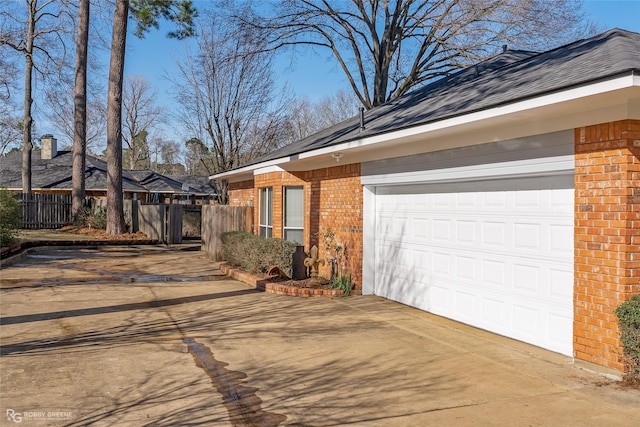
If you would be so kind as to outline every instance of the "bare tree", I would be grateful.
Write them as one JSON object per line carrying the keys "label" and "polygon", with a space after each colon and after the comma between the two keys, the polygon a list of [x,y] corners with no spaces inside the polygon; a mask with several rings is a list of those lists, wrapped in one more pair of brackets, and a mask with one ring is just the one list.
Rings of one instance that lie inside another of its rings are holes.
{"label": "bare tree", "polygon": [[591,30],[579,3],[573,0],[393,0],[354,0],[335,2],[327,0],[281,0],[273,10],[261,4],[250,10],[254,3],[245,1],[246,8],[232,13],[246,26],[260,30],[267,43],[267,49],[274,50],[299,45],[306,45],[330,52],[344,73],[352,89],[363,106],[368,109],[399,97],[417,85],[442,77],[455,70],[496,54],[503,45],[508,44],[518,48],[541,49],[571,40]]}
{"label": "bare tree", "polygon": [[22,133],[21,128],[22,121],[20,117],[12,115],[5,107],[7,105],[0,105],[0,155],[4,154],[13,147],[18,147],[20,143]]}
{"label": "bare tree", "polygon": [[180,144],[173,140],[167,139],[162,130],[157,130],[149,136],[148,141],[150,160],[150,168],[155,171],[164,174],[179,174],[184,173],[185,169],[181,163],[182,157],[182,150]]}
{"label": "bare tree", "polygon": [[[0,101],[3,101],[0,105],[0,113],[5,114],[8,107],[7,103],[9,102],[15,89],[16,78],[18,74],[17,66],[7,51],[11,49],[7,44],[0,43]],[[7,23],[4,17],[0,16],[0,41],[10,39],[9,29],[5,27]]]}
{"label": "bare tree", "polygon": [[22,172],[23,192],[27,193],[31,192],[31,153],[33,148],[32,135],[33,116],[32,118],[34,70],[42,76],[52,72],[52,67],[57,69],[64,64],[64,34],[68,32],[69,22],[65,3],[53,0],[25,0],[26,11],[20,7],[18,2],[5,4],[0,11],[0,18],[2,22],[2,29],[0,45],[8,46],[25,58],[22,140]]}
{"label": "bare tree", "polygon": [[340,90],[335,93],[321,99],[315,106],[317,121],[317,125],[319,129],[327,128],[355,116],[358,112],[361,105],[353,93],[348,92],[344,90]]}
{"label": "bare tree", "polygon": [[[13,103],[12,94],[15,87],[15,81],[17,74],[17,68],[15,64],[9,60],[9,56],[4,54],[3,49],[10,49],[0,44],[0,155],[4,154],[10,146],[19,145],[21,136],[21,118],[14,112],[18,110]],[[3,38],[2,33],[3,29],[0,26],[0,39]]]}
{"label": "bare tree", "polygon": [[[139,167],[148,168],[150,163],[148,143],[146,137],[160,122],[165,110],[156,104],[157,90],[152,88],[144,76],[132,76],[126,78],[124,84],[124,94],[122,104],[124,116],[122,138],[126,145],[129,163],[129,169],[135,169]],[[140,166],[140,162],[145,163]]]}
{"label": "bare tree", "polygon": [[215,169],[213,157],[208,147],[198,138],[191,138],[185,142],[185,150],[184,161],[187,174],[201,176],[208,176],[214,173]]}
{"label": "bare tree", "polygon": [[332,95],[327,96],[321,99],[317,102],[312,102],[305,97],[294,100],[289,111],[288,122],[287,121],[288,131],[284,141],[290,143],[300,140],[323,129],[327,128],[356,115],[360,106],[357,98],[344,90],[340,90]]}
{"label": "bare tree", "polygon": [[[209,174],[228,170],[244,162],[268,152],[283,142],[280,137],[286,121],[285,106],[288,102],[287,95],[277,94],[271,66],[271,56],[258,52],[262,49],[250,45],[254,39],[232,27],[227,26],[225,22],[210,14],[207,22],[202,23],[195,52],[187,51],[185,59],[178,63],[179,75],[175,82],[178,93],[176,98],[181,108],[180,119],[193,137],[187,143],[188,151],[197,158]],[[219,182],[220,203],[227,203],[227,185]],[[259,53],[244,55],[245,51],[255,51]]]}
{"label": "bare tree", "polygon": [[[123,206],[122,171],[122,109],[123,77],[127,30],[130,7],[130,0],[116,0],[116,4],[113,21],[107,109],[107,233],[112,234],[121,234],[125,229]],[[170,37],[181,38],[191,36],[194,32],[193,20],[197,14],[190,0],[136,0],[131,11],[137,23],[135,34],[142,37],[149,28],[159,26],[159,20],[163,18],[175,22],[178,26],[177,30],[169,33]]]}
{"label": "bare tree", "polygon": [[[74,135],[74,105],[75,99],[73,87],[67,81],[60,81],[55,89],[46,90],[44,101],[46,106],[45,118],[55,127],[56,132],[60,134],[57,142],[64,147],[73,147]],[[85,138],[87,151],[100,150],[99,144],[103,144],[106,131],[106,107],[102,96],[98,97],[96,93],[102,95],[103,91],[98,85],[87,82],[88,88],[86,96],[86,115]]]}
{"label": "bare tree", "polygon": [[185,174],[185,168],[180,161],[182,152],[180,146],[177,142],[168,140],[160,140],[158,145],[162,163],[156,160],[156,171],[165,174]]}

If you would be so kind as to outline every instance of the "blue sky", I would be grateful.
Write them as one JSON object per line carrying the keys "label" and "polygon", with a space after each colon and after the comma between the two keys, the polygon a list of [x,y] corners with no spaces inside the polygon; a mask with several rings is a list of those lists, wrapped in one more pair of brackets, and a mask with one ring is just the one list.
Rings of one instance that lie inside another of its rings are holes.
{"label": "blue sky", "polygon": [[[167,29],[154,31],[142,40],[130,37],[128,41],[128,53],[125,64],[126,74],[143,75],[161,92],[165,93],[172,87],[163,77],[167,72],[171,73],[175,71],[174,60],[180,57],[185,42],[165,38]],[[292,64],[289,58],[283,58],[278,64],[276,74],[281,76],[280,83],[286,84],[298,95],[307,96],[312,100],[317,100],[340,89],[349,89],[341,70],[333,63],[328,53],[299,58]],[[586,0],[584,4],[586,10],[603,31],[616,27],[633,31],[640,32],[640,0]]]}
{"label": "blue sky", "polygon": [[[171,92],[171,84],[164,76],[175,72],[175,60],[181,58],[186,42],[166,38],[167,27],[150,32],[144,39],[138,39],[132,35],[128,38],[127,55],[125,62],[125,75],[144,75],[152,86],[158,90],[160,104],[170,108],[173,103]],[[280,76],[279,81],[281,86],[287,85],[293,92],[300,96],[308,96],[312,101],[316,101],[341,89],[351,91],[341,71],[331,60],[330,53],[322,54],[299,55],[293,64],[288,56],[282,58],[277,66],[276,75]],[[584,6],[587,12],[603,31],[616,27],[640,33],[640,0],[584,0]],[[164,136],[181,143],[182,137],[178,129],[174,128],[169,124],[165,128]],[[105,74],[109,63],[109,54],[106,50],[101,59]],[[52,132],[44,121],[39,129],[40,134]],[[195,0],[196,6],[199,2],[205,0]]]}

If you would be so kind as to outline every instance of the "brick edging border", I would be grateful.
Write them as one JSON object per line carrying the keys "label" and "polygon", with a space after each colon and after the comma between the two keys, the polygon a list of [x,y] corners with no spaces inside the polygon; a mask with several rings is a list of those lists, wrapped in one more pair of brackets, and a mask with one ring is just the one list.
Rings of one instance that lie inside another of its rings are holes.
{"label": "brick edging border", "polygon": [[234,279],[254,287],[258,290],[264,292],[279,295],[301,297],[321,297],[334,298],[343,296],[343,291],[336,289],[324,289],[302,288],[271,282],[267,279],[257,277],[249,273],[232,267],[226,263],[222,263],[219,268],[224,274]]}

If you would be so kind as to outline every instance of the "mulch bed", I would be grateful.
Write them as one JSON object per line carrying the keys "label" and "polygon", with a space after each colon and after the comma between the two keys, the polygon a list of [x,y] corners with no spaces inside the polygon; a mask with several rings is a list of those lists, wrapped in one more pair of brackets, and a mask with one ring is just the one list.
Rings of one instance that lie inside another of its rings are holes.
{"label": "mulch bed", "polygon": [[330,284],[328,279],[320,277],[314,278],[309,278],[301,280],[285,279],[277,276],[273,276],[266,279],[269,283],[275,283],[288,286],[300,288],[319,289],[331,289]]}

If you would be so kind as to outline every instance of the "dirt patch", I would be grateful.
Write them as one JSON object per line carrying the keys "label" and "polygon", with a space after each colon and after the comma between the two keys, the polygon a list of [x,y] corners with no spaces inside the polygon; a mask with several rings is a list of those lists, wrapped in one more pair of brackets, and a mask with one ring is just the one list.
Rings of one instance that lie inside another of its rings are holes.
{"label": "dirt patch", "polygon": [[274,276],[267,279],[269,283],[277,283],[283,285],[294,287],[302,288],[319,289],[331,289],[330,283],[328,279],[320,277],[314,278],[309,278],[301,280],[284,279],[278,276]]}
{"label": "dirt patch", "polygon": [[97,239],[120,240],[147,240],[149,236],[139,231],[135,233],[124,233],[115,235],[107,233],[106,230],[91,228],[83,228],[69,225],[57,230],[62,233],[63,233],[80,235]]}
{"label": "dirt patch", "polygon": [[51,230],[20,230],[18,237],[20,242],[37,241],[66,241],[89,240],[147,240],[148,238],[145,234],[140,232],[136,233],[125,233],[117,235],[107,234],[105,230],[79,227],[69,225],[59,229]]}

